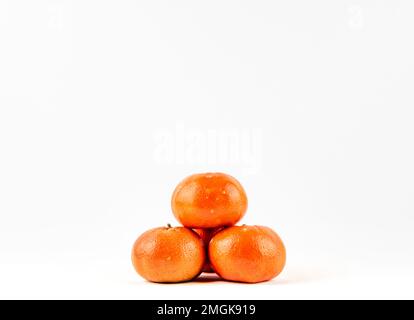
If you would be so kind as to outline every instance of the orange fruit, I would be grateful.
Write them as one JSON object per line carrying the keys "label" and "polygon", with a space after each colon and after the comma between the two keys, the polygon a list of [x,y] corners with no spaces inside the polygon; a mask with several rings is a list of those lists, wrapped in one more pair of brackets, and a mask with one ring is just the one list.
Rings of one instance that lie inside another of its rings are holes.
{"label": "orange fruit", "polygon": [[217,274],[226,280],[239,282],[256,283],[270,280],[279,275],[282,271],[285,265],[286,259],[286,252],[284,244],[278,235],[270,228],[259,226],[235,226],[226,229],[216,234],[211,240],[209,246],[209,258],[212,265]]}
{"label": "orange fruit", "polygon": [[208,273],[213,273],[215,272],[208,258],[208,251],[209,243],[212,238],[215,234],[221,230],[221,228],[217,228],[219,229],[194,229],[195,232],[200,236],[204,243],[206,250],[206,260],[203,268],[203,272]]}
{"label": "orange fruit", "polygon": [[193,279],[198,276],[201,272],[205,262],[206,256],[204,244],[201,238],[192,230],[182,227],[172,227],[168,226],[149,230],[140,236],[136,241],[133,247],[132,254],[132,259],[133,265],[138,274],[150,282],[168,283],[185,282]]}
{"label": "orange fruit", "polygon": [[172,209],[176,218],[186,227],[195,228],[215,228],[234,225],[243,217],[247,209],[248,202],[246,194],[241,184],[234,178],[228,175],[221,173],[206,173],[193,175],[187,178],[178,185],[174,192],[172,199]]}

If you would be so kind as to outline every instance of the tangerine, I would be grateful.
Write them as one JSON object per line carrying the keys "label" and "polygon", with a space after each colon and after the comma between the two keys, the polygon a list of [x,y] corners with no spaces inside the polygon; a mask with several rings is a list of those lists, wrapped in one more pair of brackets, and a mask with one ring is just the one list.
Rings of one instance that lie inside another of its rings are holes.
{"label": "tangerine", "polygon": [[235,226],[226,229],[216,234],[211,240],[209,246],[209,258],[212,265],[217,274],[226,280],[239,282],[256,283],[271,280],[280,274],[284,268],[286,261],[286,252],[284,244],[278,235],[271,229],[267,227],[257,226]]}
{"label": "tangerine", "polygon": [[172,283],[189,281],[197,277],[202,271],[206,258],[206,251],[202,239],[192,230],[182,227],[173,227],[169,226],[149,230],[140,236],[136,241],[133,247],[132,254],[132,261],[135,269],[142,277],[151,282],[168,283]]}
{"label": "tangerine", "polygon": [[193,175],[187,178],[178,185],[173,194],[172,199],[172,209],[177,220],[185,226],[191,228],[215,228],[235,225],[244,215],[247,209],[248,203],[246,194],[241,184],[234,178],[228,175],[221,173],[206,173]]}

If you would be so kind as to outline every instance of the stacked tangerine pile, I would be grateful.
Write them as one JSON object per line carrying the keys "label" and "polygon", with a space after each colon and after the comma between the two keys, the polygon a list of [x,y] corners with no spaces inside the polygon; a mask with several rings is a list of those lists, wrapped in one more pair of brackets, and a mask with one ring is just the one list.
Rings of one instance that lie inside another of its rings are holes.
{"label": "stacked tangerine pile", "polygon": [[280,274],[285,266],[286,254],[284,244],[276,233],[271,228],[260,226],[234,226],[241,219],[247,210],[247,196],[241,184],[234,178],[228,175],[220,173],[194,175],[187,178],[177,186],[172,198],[172,208],[175,216],[184,227],[164,227],[152,229],[140,236],[134,245],[132,253],[132,261],[137,272],[144,278],[152,282],[173,283],[193,280],[203,272],[216,273],[223,279],[230,281],[256,283],[270,280]]}

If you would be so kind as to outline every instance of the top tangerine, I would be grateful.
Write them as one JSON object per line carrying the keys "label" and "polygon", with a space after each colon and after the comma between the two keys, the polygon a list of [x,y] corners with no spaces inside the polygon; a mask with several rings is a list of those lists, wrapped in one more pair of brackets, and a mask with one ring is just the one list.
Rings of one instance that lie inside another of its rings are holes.
{"label": "top tangerine", "polygon": [[215,228],[235,225],[244,215],[247,210],[248,202],[246,194],[241,184],[234,178],[228,175],[221,173],[206,173],[193,175],[187,178],[178,185],[174,192],[172,199],[172,209],[176,218],[186,227],[195,228]]}

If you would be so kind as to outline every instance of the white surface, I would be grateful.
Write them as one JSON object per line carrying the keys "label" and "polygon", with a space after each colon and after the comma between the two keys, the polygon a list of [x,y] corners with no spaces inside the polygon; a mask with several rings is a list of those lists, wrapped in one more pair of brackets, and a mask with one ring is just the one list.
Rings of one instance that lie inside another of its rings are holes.
{"label": "white surface", "polygon": [[[414,147],[414,63],[413,22],[414,5],[412,1],[221,1],[5,1],[0,1],[0,298],[327,298],[414,298],[414,216]],[[169,204],[172,189],[185,175],[201,171],[227,171],[240,179],[250,196],[250,208],[244,223],[270,225],[284,238],[288,251],[287,271],[274,282],[257,285],[207,282],[168,286],[147,284],[134,274],[129,261],[130,247],[137,236],[146,229],[173,222]],[[233,140],[223,140],[229,133]]]}

